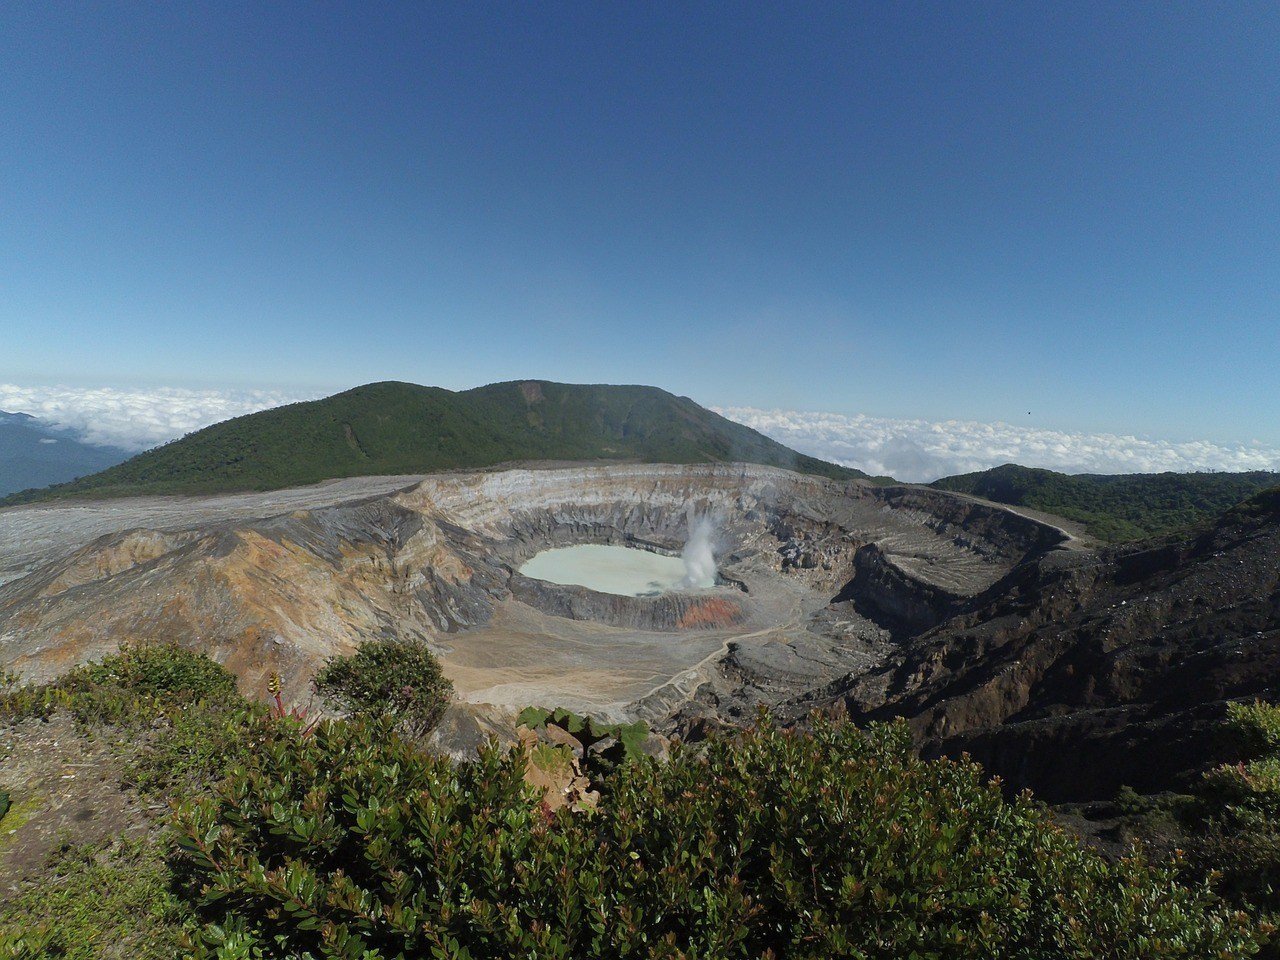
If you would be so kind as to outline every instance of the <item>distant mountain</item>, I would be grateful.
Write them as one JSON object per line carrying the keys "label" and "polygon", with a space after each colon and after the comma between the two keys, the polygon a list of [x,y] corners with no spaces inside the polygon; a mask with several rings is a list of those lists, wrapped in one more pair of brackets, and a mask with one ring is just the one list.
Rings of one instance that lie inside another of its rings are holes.
{"label": "distant mountain", "polygon": [[94,473],[127,459],[131,455],[123,449],[83,443],[72,431],[56,428],[28,415],[0,411],[0,496],[29,488],[61,483]]}
{"label": "distant mountain", "polygon": [[1069,475],[1048,470],[1007,464],[989,470],[944,478],[931,484],[937,488],[977,495],[996,502],[1036,509],[1082,523],[1093,536],[1105,541],[1120,542],[1169,532],[1214,518],[1259,491],[1280,484],[1280,473],[1264,471],[1236,473],[1175,473],[1107,475]]}
{"label": "distant mountain", "polygon": [[398,382],[371,383],[321,400],[293,404],[225,421],[144,453],[94,475],[47,490],[30,491],[2,502],[11,503],[69,495],[122,495],[276,489],[340,477],[483,468],[515,461],[629,461],[683,463],[741,461],[778,466],[834,478],[866,477],[865,473],[802,455],[749,428],[726,419],[687,399],[647,386],[571,385],[538,380],[494,384],[462,392]]}

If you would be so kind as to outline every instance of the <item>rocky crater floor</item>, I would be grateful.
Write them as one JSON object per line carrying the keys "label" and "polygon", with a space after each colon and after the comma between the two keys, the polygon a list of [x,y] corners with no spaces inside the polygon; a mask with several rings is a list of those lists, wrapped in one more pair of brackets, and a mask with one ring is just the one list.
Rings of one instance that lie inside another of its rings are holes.
{"label": "rocky crater floor", "polygon": [[[504,730],[517,710],[531,704],[563,706],[610,720],[644,718],[662,729],[690,734],[706,723],[736,722],[760,705],[781,704],[876,670],[904,643],[954,616],[1027,564],[1070,543],[1058,527],[980,501],[922,488],[832,481],[773,468],[727,465],[610,465],[343,481],[270,494],[71,503],[0,510],[0,643],[0,667],[42,680],[133,641],[172,641],[206,651],[237,673],[247,693],[262,695],[269,674],[279,672],[295,699],[307,700],[311,675],[327,657],[348,652],[367,637],[413,636],[433,646],[461,701],[440,734],[445,747],[462,753],[486,731]],[[678,555],[696,517],[712,518],[721,586],[630,598],[523,577],[518,567],[543,549],[581,544],[625,545]]]}

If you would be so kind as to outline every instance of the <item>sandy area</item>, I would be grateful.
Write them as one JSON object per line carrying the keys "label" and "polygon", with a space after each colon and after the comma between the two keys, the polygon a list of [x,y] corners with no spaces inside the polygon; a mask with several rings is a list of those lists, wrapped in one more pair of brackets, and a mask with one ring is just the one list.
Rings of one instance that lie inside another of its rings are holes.
{"label": "sandy area", "polygon": [[511,601],[499,607],[489,625],[450,636],[440,657],[445,674],[453,681],[460,700],[518,709],[534,703],[589,711],[596,716],[625,718],[625,708],[721,650],[732,634],[709,632],[670,634],[623,630],[593,623],[548,617],[522,604]]}

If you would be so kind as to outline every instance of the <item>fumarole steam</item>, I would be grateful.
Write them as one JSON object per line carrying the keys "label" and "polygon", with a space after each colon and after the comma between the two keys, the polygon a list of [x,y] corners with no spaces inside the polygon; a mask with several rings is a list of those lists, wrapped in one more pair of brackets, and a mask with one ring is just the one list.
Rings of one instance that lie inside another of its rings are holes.
{"label": "fumarole steam", "polygon": [[693,588],[714,586],[716,582],[717,568],[714,551],[715,523],[709,514],[702,517],[691,520],[689,537],[682,551],[682,558],[685,568],[685,575],[678,585],[681,588]]}

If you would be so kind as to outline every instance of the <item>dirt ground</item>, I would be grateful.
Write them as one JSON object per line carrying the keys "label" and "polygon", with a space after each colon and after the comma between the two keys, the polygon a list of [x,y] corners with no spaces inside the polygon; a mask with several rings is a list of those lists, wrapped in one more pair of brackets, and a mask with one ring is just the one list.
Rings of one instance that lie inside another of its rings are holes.
{"label": "dirt ground", "polygon": [[602,719],[624,719],[628,706],[683,672],[697,669],[705,660],[722,651],[730,635],[713,631],[670,634],[624,630],[599,624],[548,617],[521,603],[509,602],[499,608],[489,625],[450,636],[440,658],[443,669],[463,702],[518,709],[531,704],[547,703],[589,713]]}
{"label": "dirt ground", "polygon": [[122,767],[105,745],[78,731],[73,721],[64,715],[56,715],[48,721],[28,720],[12,725],[0,725],[0,788],[9,791],[13,807],[0,823],[0,903],[13,896],[23,882],[45,868],[52,854],[67,844],[96,844],[116,836],[141,837],[149,833],[166,810],[165,805],[148,804],[121,783]]}

